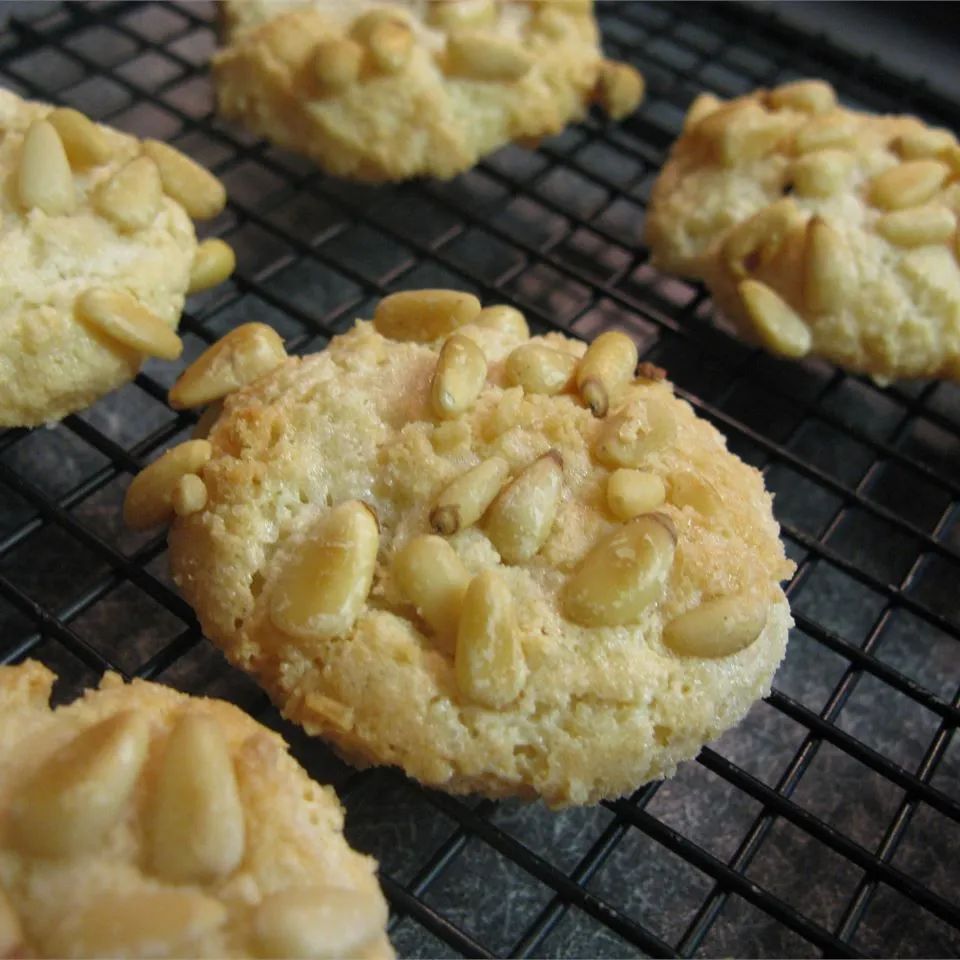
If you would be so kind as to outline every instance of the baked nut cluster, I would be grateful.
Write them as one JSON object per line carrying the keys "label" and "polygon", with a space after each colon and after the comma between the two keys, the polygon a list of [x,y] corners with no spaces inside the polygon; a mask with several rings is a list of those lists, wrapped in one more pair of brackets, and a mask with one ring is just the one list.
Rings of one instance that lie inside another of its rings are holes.
{"label": "baked nut cluster", "polygon": [[234,265],[233,251],[219,239],[197,244],[191,219],[205,219],[217,215],[225,204],[225,189],[212,175],[176,149],[154,140],[140,140],[94,123],[76,110],[26,101],[0,89],[0,166],[10,177],[0,201],[0,426],[31,425],[63,417],[134,377],[144,357],[177,358],[183,347],[175,332],[185,294],[217,284],[230,274]]}
{"label": "baked nut cluster", "polygon": [[657,267],[704,280],[720,306],[744,333],[780,356],[799,357],[814,354],[884,381],[900,377],[960,377],[960,275],[957,222],[960,205],[960,145],[948,130],[930,128],[912,116],[874,116],[839,107],[834,90],[823,81],[807,79],[723,103],[708,93],[695,99],[683,130],[653,190],[646,235]]}
{"label": "baked nut cluster", "polygon": [[342,836],[342,812],[331,789],[317,786],[287,754],[282,740],[228,703],[191,697],[142,680],[126,685],[113,673],[73,704],[51,711],[47,704],[55,675],[38,663],[29,661],[18,667],[0,667],[0,743],[4,747],[0,774],[0,951],[4,956],[117,957],[199,956],[220,957],[392,957],[384,932],[387,910],[375,878],[373,861],[350,850]]}
{"label": "baked nut cluster", "polygon": [[432,0],[370,4],[230,0],[223,5],[224,45],[213,59],[220,112],[279,144],[307,155],[334,174],[375,181],[427,175],[448,178],[473,166],[479,157],[512,140],[533,139],[559,132],[569,121],[579,119],[593,99],[618,120],[632,112],[643,97],[643,79],[633,67],[603,59],[591,1],[505,2],[498,0]]}
{"label": "baked nut cluster", "polygon": [[213,640],[262,683],[289,717],[331,738],[346,756],[360,762],[396,763],[421,780],[450,789],[543,795],[553,804],[591,802],[662,774],[736,719],[764,689],[782,655],[789,615],[778,580],[790,574],[759,474],[725,451],[722,438],[674,395],[661,370],[641,364],[630,337],[607,331],[588,347],[557,334],[531,338],[522,314],[457,291],[398,292],[380,301],[371,324],[362,322],[319,355],[287,359],[275,335],[257,325],[241,326],[202,355],[170,391],[174,404],[219,404],[207,437],[186,441],[149,466],[131,483],[124,512],[128,523],[143,528],[169,519],[173,574]]}

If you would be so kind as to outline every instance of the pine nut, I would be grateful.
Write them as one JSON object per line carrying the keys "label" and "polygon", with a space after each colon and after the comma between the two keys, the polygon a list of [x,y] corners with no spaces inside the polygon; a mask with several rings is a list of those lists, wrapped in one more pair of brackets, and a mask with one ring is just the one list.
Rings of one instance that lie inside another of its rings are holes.
{"label": "pine nut", "polygon": [[676,543],[676,533],[670,518],[658,513],[649,513],[635,519],[600,540],[587,555],[574,575],[567,581],[563,594],[564,614],[574,622],[587,627],[628,625],[638,622],[649,607],[661,598],[673,561]]}
{"label": "pine nut", "polygon": [[885,214],[879,218],[876,225],[877,232],[891,243],[900,246],[910,247],[945,242],[949,240],[956,228],[956,218],[953,212],[939,204],[901,210]]}
{"label": "pine nut", "polygon": [[942,163],[932,160],[912,160],[887,170],[873,178],[869,186],[869,199],[873,205],[884,210],[895,210],[918,205],[929,201],[940,188],[949,175],[949,168]]}
{"label": "pine nut", "polygon": [[462,529],[472,525],[479,520],[500,491],[509,474],[509,465],[502,457],[493,457],[482,462],[459,476],[438,496],[429,518],[431,526],[437,534],[451,535]]}
{"label": "pine nut", "polygon": [[70,935],[69,952],[57,952],[62,956],[111,957],[150,956],[185,956],[196,955],[189,949],[197,940],[221,927],[228,917],[225,905],[214,899],[189,890],[159,889],[109,896],[99,901],[68,927]]}
{"label": "pine nut", "polygon": [[443,641],[448,641],[455,637],[463,597],[471,577],[454,550],[445,539],[432,535],[421,535],[410,540],[395,556],[393,566],[398,585],[403,595],[417,610],[419,614]]}
{"label": "pine nut", "polygon": [[366,955],[365,947],[375,938],[382,934],[386,924],[387,913],[384,901],[377,894],[336,887],[317,887],[282,889],[268,895],[254,911],[253,927],[258,955],[267,958],[314,958],[322,960]]}
{"label": "pine nut", "polygon": [[242,860],[245,842],[244,815],[229,749],[217,722],[211,715],[188,711],[179,720],[169,736],[156,781],[153,805],[147,831],[149,869],[156,876],[174,883],[207,883],[229,874]]}
{"label": "pine nut", "polygon": [[839,192],[844,188],[853,170],[854,158],[850,152],[834,149],[825,149],[804,154],[793,163],[791,173],[795,191],[798,195],[806,197],[827,197]]}
{"label": "pine nut", "polygon": [[834,312],[845,302],[854,290],[857,280],[857,270],[855,262],[845,242],[829,224],[816,215],[810,221],[807,229],[803,279],[804,302],[808,310],[815,314]]}
{"label": "pine nut", "polygon": [[812,336],[809,328],[798,313],[766,284],[750,279],[739,282],[738,291],[754,330],[765,347],[775,354],[787,357],[803,357],[809,353],[812,345]]}
{"label": "pine nut", "polygon": [[813,114],[823,114],[835,108],[837,104],[836,94],[831,85],[821,80],[801,80],[780,85],[769,92],[768,97],[769,105],[777,109],[791,109]]}
{"label": "pine nut", "polygon": [[911,133],[903,134],[894,140],[892,146],[903,160],[912,160],[936,157],[943,152],[956,145],[957,141],[954,135],[948,130],[940,128],[924,128]]}
{"label": "pine nut", "polygon": [[854,127],[850,119],[842,113],[831,113],[813,118],[797,131],[794,140],[794,149],[796,153],[801,154],[832,148],[842,149],[851,148],[855,145]]}
{"label": "pine nut", "polygon": [[324,515],[308,540],[298,546],[295,554],[281,571],[275,583],[270,604],[270,617],[275,626],[293,636],[326,638],[347,635],[365,604],[372,585],[380,539],[378,521],[369,507],[360,501],[352,500],[340,504]]}
{"label": "pine nut", "polygon": [[617,390],[632,380],[638,361],[638,351],[634,342],[626,335],[618,331],[604,332],[592,342],[578,365],[576,383],[582,398],[595,417],[604,417]]}
{"label": "pine nut", "polygon": [[93,203],[97,211],[123,232],[135,232],[151,225],[160,211],[163,194],[160,177],[155,163],[149,157],[139,156],[118,170],[110,179],[99,184],[93,194]]}
{"label": "pine nut", "polygon": [[473,578],[464,596],[457,637],[455,671],[458,685],[465,698],[491,708],[500,708],[517,698],[524,687],[528,673],[516,623],[512,595],[507,585],[494,571],[487,569]]}
{"label": "pine nut", "polygon": [[193,294],[213,287],[226,280],[233,272],[236,266],[236,259],[232,248],[219,238],[211,238],[199,243],[191,269],[188,293]]}
{"label": "pine nut", "polygon": [[499,495],[490,508],[485,524],[487,534],[506,563],[517,564],[531,559],[543,546],[551,532],[560,503],[563,487],[563,459],[557,451],[552,450],[524,469]]}
{"label": "pine nut", "polygon": [[614,120],[622,120],[637,109],[644,97],[645,87],[643,76],[633,67],[626,63],[605,59],[600,66],[595,92],[596,99],[607,114]]}
{"label": "pine nut", "polygon": [[696,97],[690,105],[685,116],[683,128],[685,133],[691,131],[704,119],[723,105],[723,101],[711,93],[703,92]]}
{"label": "pine nut", "polygon": [[22,927],[13,906],[0,886],[0,954],[4,957],[11,957],[23,955],[21,951],[23,935]]}
{"label": "pine nut", "polygon": [[170,449],[143,470],[135,477],[127,491],[123,508],[124,523],[135,530],[146,529],[168,521],[173,511],[172,500],[173,493],[180,478],[188,474],[197,473],[212,456],[212,447],[208,441],[200,439],[184,442]]}
{"label": "pine nut", "polygon": [[791,122],[785,117],[769,113],[754,100],[741,100],[723,105],[704,118],[696,127],[696,134],[711,144],[719,162],[728,167],[758,159],[772,152],[789,131]]}
{"label": "pine nut", "polygon": [[594,449],[595,455],[600,462],[609,467],[641,467],[648,456],[657,452],[672,441],[676,434],[676,422],[667,405],[653,395],[645,399],[633,401],[607,421],[597,438]]}
{"label": "pine nut", "polygon": [[200,406],[222,398],[228,394],[245,386],[281,365],[287,358],[282,339],[271,327],[261,323],[250,323],[239,326],[206,349],[180,376],[169,392],[169,403],[175,410]]}
{"label": "pine nut", "polygon": [[17,178],[17,194],[21,204],[27,210],[38,208],[51,217],[73,213],[76,203],[73,176],[63,144],[55,128],[46,120],[36,120],[28,127],[22,143]]}
{"label": "pine nut", "polygon": [[705,658],[726,657],[739,652],[756,641],[764,629],[768,608],[765,602],[743,595],[730,595],[709,600],[670,622],[664,629],[663,638],[665,645],[680,655]]}
{"label": "pine nut", "polygon": [[360,74],[363,57],[363,46],[347,38],[338,38],[321,41],[314,50],[312,60],[314,75],[321,90],[325,92],[334,93],[341,92],[357,81]]}
{"label": "pine nut", "polygon": [[657,474],[626,468],[620,468],[611,473],[607,482],[607,506],[617,520],[628,521],[657,509],[665,500],[666,492],[664,482]]}
{"label": "pine nut", "polygon": [[75,303],[76,316],[82,322],[124,346],[143,354],[169,360],[176,359],[182,353],[183,345],[178,335],[130,294],[126,291],[99,287],[89,289],[80,294]]}
{"label": "pine nut", "polygon": [[203,167],[177,149],[157,140],[148,139],[143,141],[142,147],[144,154],[155,162],[164,192],[183,207],[191,218],[198,220],[212,219],[224,209],[226,202],[226,192],[219,180]]}
{"label": "pine nut", "polygon": [[83,114],[71,108],[59,107],[47,115],[46,119],[56,130],[60,137],[71,167],[82,168],[104,164],[111,158],[112,152],[106,136],[100,127]]}
{"label": "pine nut", "polygon": [[481,310],[472,323],[483,328],[497,330],[524,339],[529,338],[530,334],[526,320],[522,312],[513,307],[505,305],[494,305]]}
{"label": "pine nut", "polygon": [[384,73],[393,74],[402,71],[410,61],[413,52],[414,40],[413,33],[408,25],[400,21],[380,23],[370,34],[368,44],[374,63]]}
{"label": "pine nut", "polygon": [[577,357],[535,341],[523,344],[511,352],[505,364],[505,375],[508,383],[521,386],[527,393],[550,395],[555,395],[568,389],[572,386],[579,361]]}
{"label": "pine nut", "polygon": [[485,426],[485,433],[489,439],[493,440],[510,430],[519,422],[524,399],[523,387],[515,386],[504,390],[495,408],[490,414]]}
{"label": "pine nut", "polygon": [[722,257],[734,278],[742,278],[769,261],[777,252],[787,236],[801,218],[795,201],[790,197],[784,197],[759,211],[748,219],[736,225],[729,233],[722,245]]}
{"label": "pine nut", "polygon": [[472,408],[486,383],[487,361],[481,348],[466,336],[455,334],[447,339],[439,355],[431,386],[431,400],[434,413],[441,418],[455,418]]}
{"label": "pine nut", "polygon": [[501,81],[506,82],[519,80],[530,71],[533,61],[531,55],[516,43],[487,34],[464,31],[448,36],[446,64],[448,71],[452,74],[480,81]]}
{"label": "pine nut", "polygon": [[682,471],[669,476],[669,501],[679,508],[690,508],[705,517],[716,516],[723,508],[723,498],[713,483],[706,477],[690,471]]}
{"label": "pine nut", "polygon": [[121,711],[90,726],[43,761],[18,791],[9,812],[8,841],[25,855],[50,858],[75,857],[99,849],[105,835],[121,817],[140,772],[147,753],[149,731],[145,719],[132,711]]}
{"label": "pine nut", "polygon": [[425,18],[428,24],[447,31],[475,28],[493,25],[497,17],[497,10],[493,0],[438,0],[426,4]]}
{"label": "pine nut", "polygon": [[176,515],[180,517],[189,516],[202,510],[206,505],[208,498],[208,490],[203,480],[195,474],[186,474],[178,480],[171,494],[171,504]]}
{"label": "pine nut", "polygon": [[472,294],[451,290],[428,290],[404,291],[388,295],[379,302],[374,314],[373,323],[376,330],[385,337],[396,340],[430,342],[447,336],[459,327],[476,320],[481,310],[480,301]]}

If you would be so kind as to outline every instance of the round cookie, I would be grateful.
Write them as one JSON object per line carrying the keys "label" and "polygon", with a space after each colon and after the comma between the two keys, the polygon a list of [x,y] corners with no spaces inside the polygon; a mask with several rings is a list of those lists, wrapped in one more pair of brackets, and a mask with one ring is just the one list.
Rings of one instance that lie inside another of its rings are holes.
{"label": "round cookie", "polygon": [[416,0],[333,2],[326,0],[223,0],[224,47],[212,59],[220,113],[281,146],[306,155],[333,174],[368,181],[400,180],[423,175],[449,178],[473,166],[481,156],[509,142],[550,136],[583,116],[591,99],[598,99],[616,119],[634,111],[643,94],[642,77],[629,65],[603,60],[590,0],[554,0],[544,3],[491,0]]}
{"label": "round cookie", "polygon": [[52,710],[47,705],[55,675],[37,662],[0,670],[0,955],[39,957],[393,957],[384,929],[388,912],[375,876],[375,862],[349,849],[342,835],[343,816],[333,790],[316,785],[288,755],[283,740],[225,701],[188,697],[164,686],[141,681],[125,684],[113,673],[75,703]]}
{"label": "round cookie", "polygon": [[266,349],[263,329],[241,327],[199,359],[170,393],[175,406],[224,402],[207,435],[170,450],[133,480],[125,506],[128,523],[141,527],[172,519],[169,546],[173,575],[213,641],[262,684],[287,717],[331,741],[352,763],[397,765],[423,783],[450,791],[545,798],[553,806],[594,802],[665,775],[738,720],[766,690],[784,651],[791,616],[779,581],[791,574],[760,474],[727,451],[722,436],[674,394],[658,369],[644,364],[636,380],[637,347],[622,333],[605,333],[590,347],[557,334],[531,338],[521,313],[508,307],[481,308],[474,296],[448,291],[413,291],[384,298],[371,322],[360,322],[321,353],[295,359]]}
{"label": "round cookie", "polygon": [[224,207],[224,189],[214,177],[170,146],[152,140],[142,141],[93,122],[75,110],[25,100],[0,88],[0,166],[6,186],[0,192],[0,426],[28,426],[56,420],[91,403],[134,377],[146,355],[174,359],[183,348],[175,332],[186,293],[219,283],[233,269],[233,253],[220,239],[198,245],[191,219],[212,217]]}
{"label": "round cookie", "polygon": [[909,377],[960,378],[960,269],[958,265],[957,214],[960,210],[960,147],[950,131],[932,128],[911,116],[876,116],[839,107],[832,87],[816,80],[793,83],[723,103],[706,93],[692,104],[684,128],[654,188],[646,222],[646,237],[656,267],[705,281],[719,306],[745,336],[786,357],[817,355],[882,382]]}

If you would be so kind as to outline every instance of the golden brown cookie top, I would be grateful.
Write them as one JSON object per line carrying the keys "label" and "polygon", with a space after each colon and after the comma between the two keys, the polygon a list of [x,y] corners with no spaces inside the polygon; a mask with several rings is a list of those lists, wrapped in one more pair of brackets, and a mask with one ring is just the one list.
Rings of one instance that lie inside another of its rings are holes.
{"label": "golden brown cookie top", "polygon": [[393,956],[383,931],[387,910],[375,878],[373,861],[350,850],[342,837],[342,812],[331,789],[317,786],[287,754],[284,741],[229,704],[193,697],[141,680],[126,685],[112,673],[75,703],[52,710],[47,706],[54,675],[35,661],[17,667],[0,667],[0,952],[5,956],[382,957]]}

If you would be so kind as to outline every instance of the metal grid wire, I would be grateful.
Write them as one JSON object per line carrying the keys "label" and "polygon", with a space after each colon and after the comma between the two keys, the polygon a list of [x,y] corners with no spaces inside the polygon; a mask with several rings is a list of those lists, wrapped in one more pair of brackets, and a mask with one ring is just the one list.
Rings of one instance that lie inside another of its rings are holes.
{"label": "metal grid wire", "polygon": [[960,749],[950,739],[960,717],[956,670],[960,624],[960,388],[935,382],[882,388],[818,362],[783,363],[747,347],[716,327],[703,289],[652,272],[641,239],[645,200],[688,101],[703,87],[725,96],[806,75],[827,77],[851,106],[913,112],[960,130],[960,108],[880,67],[785,27],[773,15],[731,5],[603,4],[599,14],[608,53],[634,62],[646,74],[650,95],[639,113],[620,126],[591,119],[531,151],[507,147],[455,181],[372,188],[345,184],[214,119],[207,62],[215,43],[210,5],[149,3],[30,5],[0,38],[0,83],[26,95],[70,104],[128,131],[171,141],[219,173],[229,189],[230,206],[208,229],[234,245],[240,266],[231,284],[193,299],[183,321],[186,363],[226,330],[255,318],[275,325],[295,352],[316,350],[390,289],[454,285],[524,309],[536,330],[554,328],[587,338],[612,325],[632,333],[644,357],[668,368],[680,393],[729,437],[731,448],[764,471],[797,573],[788,590],[798,624],[772,693],[744,722],[664,784],[651,784],[617,803],[553,814],[536,805],[455,799],[422,790],[393,771],[354,772],[281,720],[258,691],[202,640],[195,619],[168,579],[163,535],[133,535],[119,526],[119,506],[132,473],[191,429],[192,415],[170,411],[163,396],[181,367],[150,362],[132,385],[52,428],[0,432],[0,655],[5,663],[37,656],[62,673],[57,697],[69,699],[107,668],[230,699],[283,732],[313,775],[336,786],[347,807],[349,840],[380,858],[395,945],[403,955],[691,956],[696,955],[958,955],[960,944],[956,867],[960,857]]}

